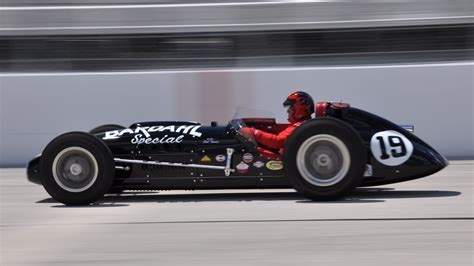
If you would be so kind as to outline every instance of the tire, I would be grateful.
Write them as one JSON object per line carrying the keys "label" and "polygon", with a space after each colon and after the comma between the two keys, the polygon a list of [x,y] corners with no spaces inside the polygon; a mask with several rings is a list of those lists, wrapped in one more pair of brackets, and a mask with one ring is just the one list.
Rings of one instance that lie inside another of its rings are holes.
{"label": "tire", "polygon": [[89,133],[93,135],[96,134],[105,132],[109,131],[125,129],[125,127],[120,125],[114,124],[105,124],[107,125],[102,125],[95,128],[89,131]]}
{"label": "tire", "polygon": [[284,166],[285,174],[296,191],[310,199],[321,201],[338,200],[354,190],[362,181],[367,161],[367,154],[366,149],[358,133],[350,126],[345,122],[331,118],[320,118],[311,120],[304,123],[293,132],[286,144],[284,154]]}
{"label": "tire", "polygon": [[111,187],[114,180],[115,170],[115,166],[110,149],[101,141],[92,135],[82,132],[71,132],[59,136],[50,142],[42,153],[40,164],[41,170],[41,177],[42,183],[47,192],[56,200],[67,205],[86,205],[95,202],[105,194]]}

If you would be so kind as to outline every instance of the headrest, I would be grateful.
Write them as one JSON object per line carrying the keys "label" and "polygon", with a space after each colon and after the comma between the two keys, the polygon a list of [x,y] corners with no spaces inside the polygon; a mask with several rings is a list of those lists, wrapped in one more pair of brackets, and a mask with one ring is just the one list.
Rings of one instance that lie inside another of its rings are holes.
{"label": "headrest", "polygon": [[328,107],[329,108],[336,110],[340,110],[345,109],[350,107],[351,106],[347,103],[339,102],[317,102],[315,106],[315,109],[316,117],[323,117],[327,116],[328,111]]}

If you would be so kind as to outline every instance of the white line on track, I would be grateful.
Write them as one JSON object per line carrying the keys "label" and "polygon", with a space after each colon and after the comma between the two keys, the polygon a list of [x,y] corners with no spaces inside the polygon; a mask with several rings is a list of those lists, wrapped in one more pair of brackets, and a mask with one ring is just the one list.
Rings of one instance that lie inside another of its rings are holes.
{"label": "white line on track", "polygon": [[474,66],[474,61],[470,62],[442,63],[411,64],[383,65],[357,66],[312,67],[286,67],[264,68],[249,68],[227,69],[203,69],[181,70],[144,71],[114,71],[106,72],[108,71],[100,72],[64,72],[56,73],[58,72],[44,73],[0,73],[0,77],[16,77],[39,76],[76,76],[99,75],[140,75],[161,74],[184,73],[221,73],[254,72],[277,71],[301,71],[324,70],[343,70],[366,69],[378,69],[401,68],[437,67]]}
{"label": "white line on track", "polygon": [[125,5],[81,5],[67,6],[61,5],[39,6],[26,6],[0,7],[0,11],[4,10],[7,11],[46,10],[68,10],[91,9],[124,9],[122,8],[131,9],[156,8],[192,7],[213,7],[236,6],[246,6],[269,5],[285,5],[303,3],[335,2],[344,2],[341,0],[294,0],[292,1],[276,1],[254,2],[239,2],[217,3],[205,3],[183,4],[141,4],[133,5],[135,4]]}

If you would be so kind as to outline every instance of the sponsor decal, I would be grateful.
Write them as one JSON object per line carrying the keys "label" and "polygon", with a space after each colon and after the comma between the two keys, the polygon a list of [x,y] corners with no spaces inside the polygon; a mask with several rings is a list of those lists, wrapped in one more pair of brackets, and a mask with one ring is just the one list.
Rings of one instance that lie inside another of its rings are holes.
{"label": "sponsor decal", "polygon": [[384,165],[393,166],[401,165],[409,159],[413,152],[413,144],[402,134],[396,131],[390,130],[378,132],[372,136],[370,144],[372,153],[375,159]]}
{"label": "sponsor decal", "polygon": [[253,166],[257,168],[261,168],[266,165],[261,161],[257,161],[253,163]]}
{"label": "sponsor decal", "polygon": [[247,163],[251,163],[253,160],[253,155],[250,153],[245,153],[243,156],[243,162]]}
{"label": "sponsor decal", "polygon": [[202,144],[217,144],[221,142],[217,140],[216,140],[213,138],[208,138],[202,142],[204,143]]}
{"label": "sponsor decal", "polygon": [[177,137],[168,137],[168,134],[161,138],[160,137],[152,138],[145,138],[140,134],[136,134],[132,140],[131,141],[132,144],[164,144],[166,143],[170,144],[177,143],[181,143],[183,138],[184,138],[184,134]]}
{"label": "sponsor decal", "polygon": [[249,168],[249,165],[243,162],[241,162],[236,166],[236,170],[237,169],[239,173],[247,173]]}
{"label": "sponsor decal", "polygon": [[224,162],[226,160],[226,156],[224,155],[217,155],[215,158],[216,161],[219,162]]}
{"label": "sponsor decal", "polygon": [[200,161],[203,162],[210,162],[211,160],[211,159],[208,155],[204,155],[201,159]]}
{"label": "sponsor decal", "polygon": [[[133,129],[128,128],[126,129],[109,131],[105,132],[104,140],[116,139],[124,135],[134,135],[131,141],[132,144],[165,144],[181,143],[185,135],[189,135],[193,137],[201,137],[202,133],[197,130],[202,126],[190,125],[183,125],[179,126],[171,125],[169,126],[161,126],[141,127],[139,126]],[[155,132],[164,132],[179,133],[182,135],[176,136],[170,136],[166,135],[152,138],[150,134]]]}
{"label": "sponsor decal", "polygon": [[283,162],[281,161],[270,161],[266,163],[266,168],[268,168],[270,170],[279,170],[283,169]]}
{"label": "sponsor decal", "polygon": [[112,139],[116,139],[123,135],[139,134],[143,134],[144,137],[148,138],[151,136],[150,133],[157,132],[165,132],[180,133],[184,135],[190,135],[194,137],[201,137],[203,133],[196,131],[202,126],[190,125],[184,125],[178,126],[173,125],[169,126],[161,126],[141,127],[139,126],[133,129],[128,128],[126,129],[109,131],[105,132],[104,140]]}

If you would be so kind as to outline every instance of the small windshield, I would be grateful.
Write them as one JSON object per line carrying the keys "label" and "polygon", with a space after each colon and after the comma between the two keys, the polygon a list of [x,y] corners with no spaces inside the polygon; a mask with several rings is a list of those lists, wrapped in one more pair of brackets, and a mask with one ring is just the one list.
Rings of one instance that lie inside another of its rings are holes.
{"label": "small windshield", "polygon": [[230,128],[236,133],[237,137],[242,139],[244,144],[249,143],[255,147],[258,145],[255,139],[252,135],[241,134],[240,129],[247,126],[243,119],[274,119],[275,117],[274,113],[268,111],[249,108],[243,107],[237,107],[236,111],[233,118],[229,123]]}

